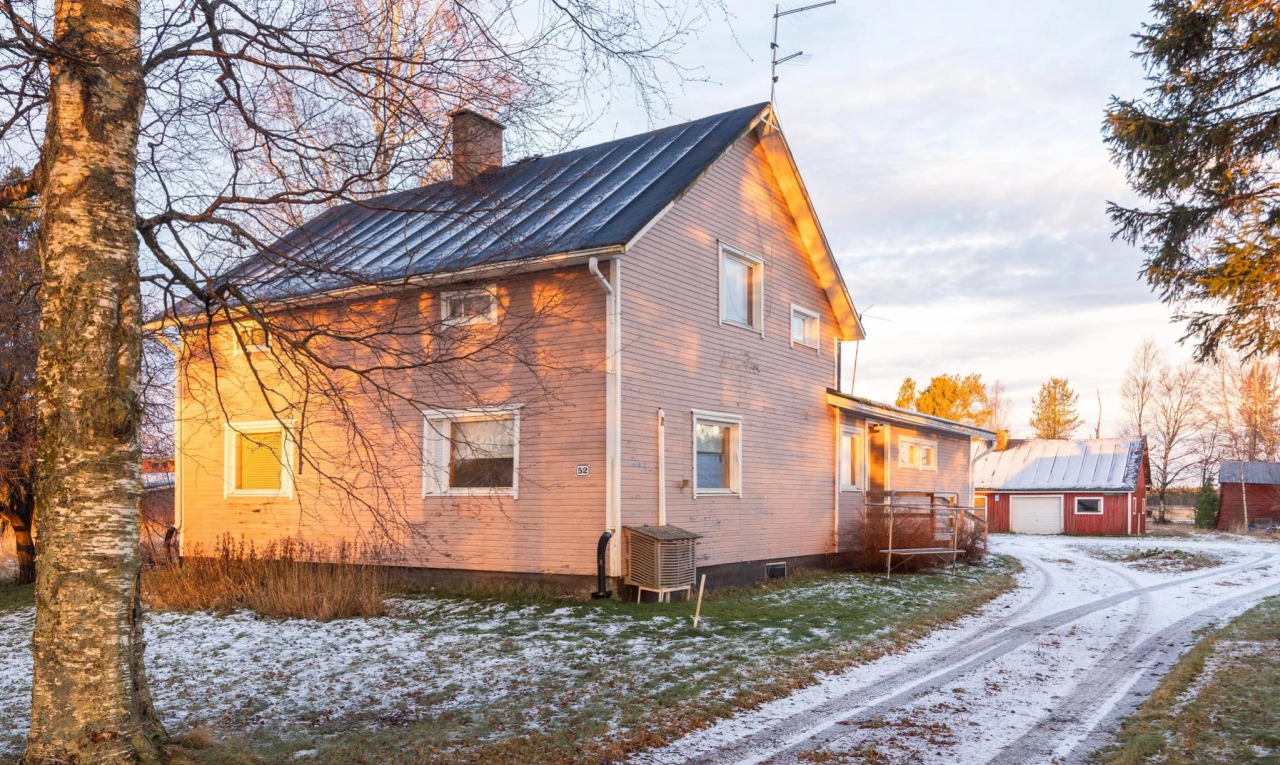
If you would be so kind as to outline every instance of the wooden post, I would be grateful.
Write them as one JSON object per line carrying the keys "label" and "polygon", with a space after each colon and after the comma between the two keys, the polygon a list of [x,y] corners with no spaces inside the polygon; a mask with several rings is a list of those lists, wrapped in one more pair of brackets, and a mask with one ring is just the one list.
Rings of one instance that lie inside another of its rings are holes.
{"label": "wooden post", "polygon": [[887,496],[885,506],[888,522],[888,541],[886,557],[886,578],[891,579],[893,541],[894,521],[892,504]]}
{"label": "wooden post", "polygon": [[705,584],[706,573],[701,575],[699,586],[697,602],[693,619],[693,626],[696,630],[698,626],[700,615],[700,610]]}

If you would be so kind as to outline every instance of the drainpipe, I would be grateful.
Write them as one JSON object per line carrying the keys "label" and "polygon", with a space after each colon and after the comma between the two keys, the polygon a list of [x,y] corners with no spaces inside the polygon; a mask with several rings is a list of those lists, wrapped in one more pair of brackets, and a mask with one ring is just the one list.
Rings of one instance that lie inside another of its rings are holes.
{"label": "drainpipe", "polygon": [[[621,377],[620,354],[620,261],[614,258],[610,263],[610,276],[606,278],[600,269],[598,258],[593,256],[588,261],[589,270],[606,296],[605,306],[606,318],[606,529],[616,536],[621,531]],[[620,545],[613,545],[609,552],[608,568],[611,575],[618,576],[621,572]]]}
{"label": "drainpipe", "polygon": [[665,452],[665,415],[663,410],[659,409],[657,413],[658,435],[658,463],[657,467],[658,485],[658,526],[665,526],[667,522],[666,505]]}

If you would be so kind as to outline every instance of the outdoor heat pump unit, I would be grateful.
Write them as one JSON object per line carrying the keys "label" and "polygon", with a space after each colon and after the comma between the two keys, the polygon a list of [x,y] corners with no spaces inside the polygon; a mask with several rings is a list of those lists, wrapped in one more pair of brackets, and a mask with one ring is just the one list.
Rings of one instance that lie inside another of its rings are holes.
{"label": "outdoor heat pump unit", "polygon": [[637,587],[637,601],[643,591],[656,592],[662,601],[670,592],[677,591],[691,592],[695,583],[697,534],[670,525],[664,526],[648,526],[624,527],[627,556],[625,584]]}

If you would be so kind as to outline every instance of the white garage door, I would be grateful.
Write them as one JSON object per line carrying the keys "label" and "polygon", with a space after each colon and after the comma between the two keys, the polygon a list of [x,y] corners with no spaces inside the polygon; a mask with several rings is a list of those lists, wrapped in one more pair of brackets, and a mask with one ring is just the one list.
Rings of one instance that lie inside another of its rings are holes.
{"label": "white garage door", "polygon": [[1011,495],[1010,530],[1017,533],[1058,534],[1063,532],[1063,509],[1061,497],[1047,496],[1023,496]]}

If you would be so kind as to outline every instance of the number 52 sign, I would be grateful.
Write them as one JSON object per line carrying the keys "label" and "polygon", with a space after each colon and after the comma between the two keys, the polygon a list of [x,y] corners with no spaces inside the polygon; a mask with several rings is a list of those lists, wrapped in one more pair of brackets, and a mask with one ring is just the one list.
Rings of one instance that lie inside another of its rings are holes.
{"label": "number 52 sign", "polygon": [[575,473],[576,477],[590,477],[590,465],[586,464],[578,464],[575,468]]}

